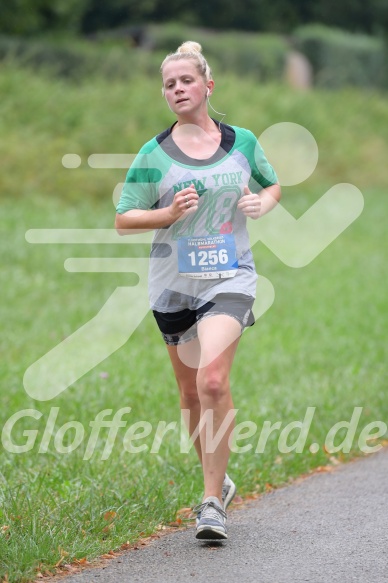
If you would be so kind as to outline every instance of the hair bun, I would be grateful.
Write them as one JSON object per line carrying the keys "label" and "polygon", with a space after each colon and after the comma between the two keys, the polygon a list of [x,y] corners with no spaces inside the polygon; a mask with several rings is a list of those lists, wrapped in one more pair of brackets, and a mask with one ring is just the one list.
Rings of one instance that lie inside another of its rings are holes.
{"label": "hair bun", "polygon": [[200,44],[196,42],[192,41],[186,41],[179,46],[176,52],[179,53],[202,53],[202,48]]}
{"label": "hair bun", "polygon": [[193,41],[186,41],[179,46],[175,53],[168,54],[163,61],[160,69],[163,76],[163,69],[165,65],[171,61],[178,61],[186,59],[190,59],[194,60],[199,74],[201,75],[206,83],[210,80],[212,80],[212,75],[211,70],[203,54],[201,45],[197,42]]}

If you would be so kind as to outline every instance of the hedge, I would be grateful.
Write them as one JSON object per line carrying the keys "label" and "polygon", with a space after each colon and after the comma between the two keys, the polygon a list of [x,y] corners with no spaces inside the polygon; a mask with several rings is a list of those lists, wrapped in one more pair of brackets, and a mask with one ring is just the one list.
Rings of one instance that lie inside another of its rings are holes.
{"label": "hedge", "polygon": [[337,88],[345,86],[372,87],[385,87],[387,82],[384,43],[382,39],[359,34],[354,34],[316,24],[298,28],[293,35],[294,46],[305,55],[312,65],[315,85],[322,87]]}

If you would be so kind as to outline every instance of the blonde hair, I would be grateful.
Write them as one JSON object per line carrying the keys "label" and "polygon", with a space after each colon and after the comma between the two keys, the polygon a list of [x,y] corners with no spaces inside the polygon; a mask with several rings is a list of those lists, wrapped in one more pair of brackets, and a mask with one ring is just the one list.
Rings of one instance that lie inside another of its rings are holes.
{"label": "blonde hair", "polygon": [[196,67],[199,73],[204,79],[205,83],[212,79],[212,72],[205,58],[202,53],[202,48],[199,43],[192,41],[186,41],[179,46],[175,53],[171,53],[164,58],[159,71],[163,72],[163,68],[169,61],[177,61],[183,59],[192,59],[196,61]]}

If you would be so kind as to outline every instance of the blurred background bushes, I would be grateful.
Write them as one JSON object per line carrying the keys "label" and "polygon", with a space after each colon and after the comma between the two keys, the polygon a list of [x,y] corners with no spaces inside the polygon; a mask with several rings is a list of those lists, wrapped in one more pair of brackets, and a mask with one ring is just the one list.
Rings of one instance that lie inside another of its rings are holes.
{"label": "blurred background bushes", "polygon": [[0,34],[0,59],[41,70],[77,81],[87,76],[100,76],[107,79],[130,79],[139,74],[157,74],[162,60],[167,53],[173,51],[186,39],[199,41],[215,72],[229,72],[249,77],[262,82],[284,80],[287,55],[291,50],[297,50],[305,56],[311,65],[313,84],[319,87],[330,88],[353,86],[368,88],[386,89],[388,85],[386,46],[382,38],[353,33],[321,25],[300,26],[290,35],[233,31],[224,32],[186,26],[172,22],[160,25],[154,24],[132,27],[121,27],[112,31],[103,31],[88,37],[77,36],[70,39],[63,36],[44,35],[39,37],[30,37]]}
{"label": "blurred background bushes", "polygon": [[312,65],[315,86],[334,88],[349,85],[364,87],[384,87],[386,80],[386,74],[385,47],[382,39],[360,34],[353,34],[342,30],[329,28],[322,25],[309,25],[299,28],[292,34],[295,47],[303,53]]}

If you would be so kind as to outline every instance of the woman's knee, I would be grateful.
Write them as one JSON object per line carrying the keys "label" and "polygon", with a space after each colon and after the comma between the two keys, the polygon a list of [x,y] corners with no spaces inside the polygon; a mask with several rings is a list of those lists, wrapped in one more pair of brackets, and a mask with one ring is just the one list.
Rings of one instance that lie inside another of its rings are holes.
{"label": "woman's knee", "polygon": [[191,407],[196,405],[199,403],[199,399],[198,392],[196,384],[193,384],[189,382],[181,381],[178,384],[181,399],[183,399],[187,406]]}
{"label": "woman's knee", "polygon": [[199,396],[200,399],[210,399],[216,402],[229,395],[229,377],[221,371],[210,367],[206,367],[198,371],[197,380],[197,384]]}

